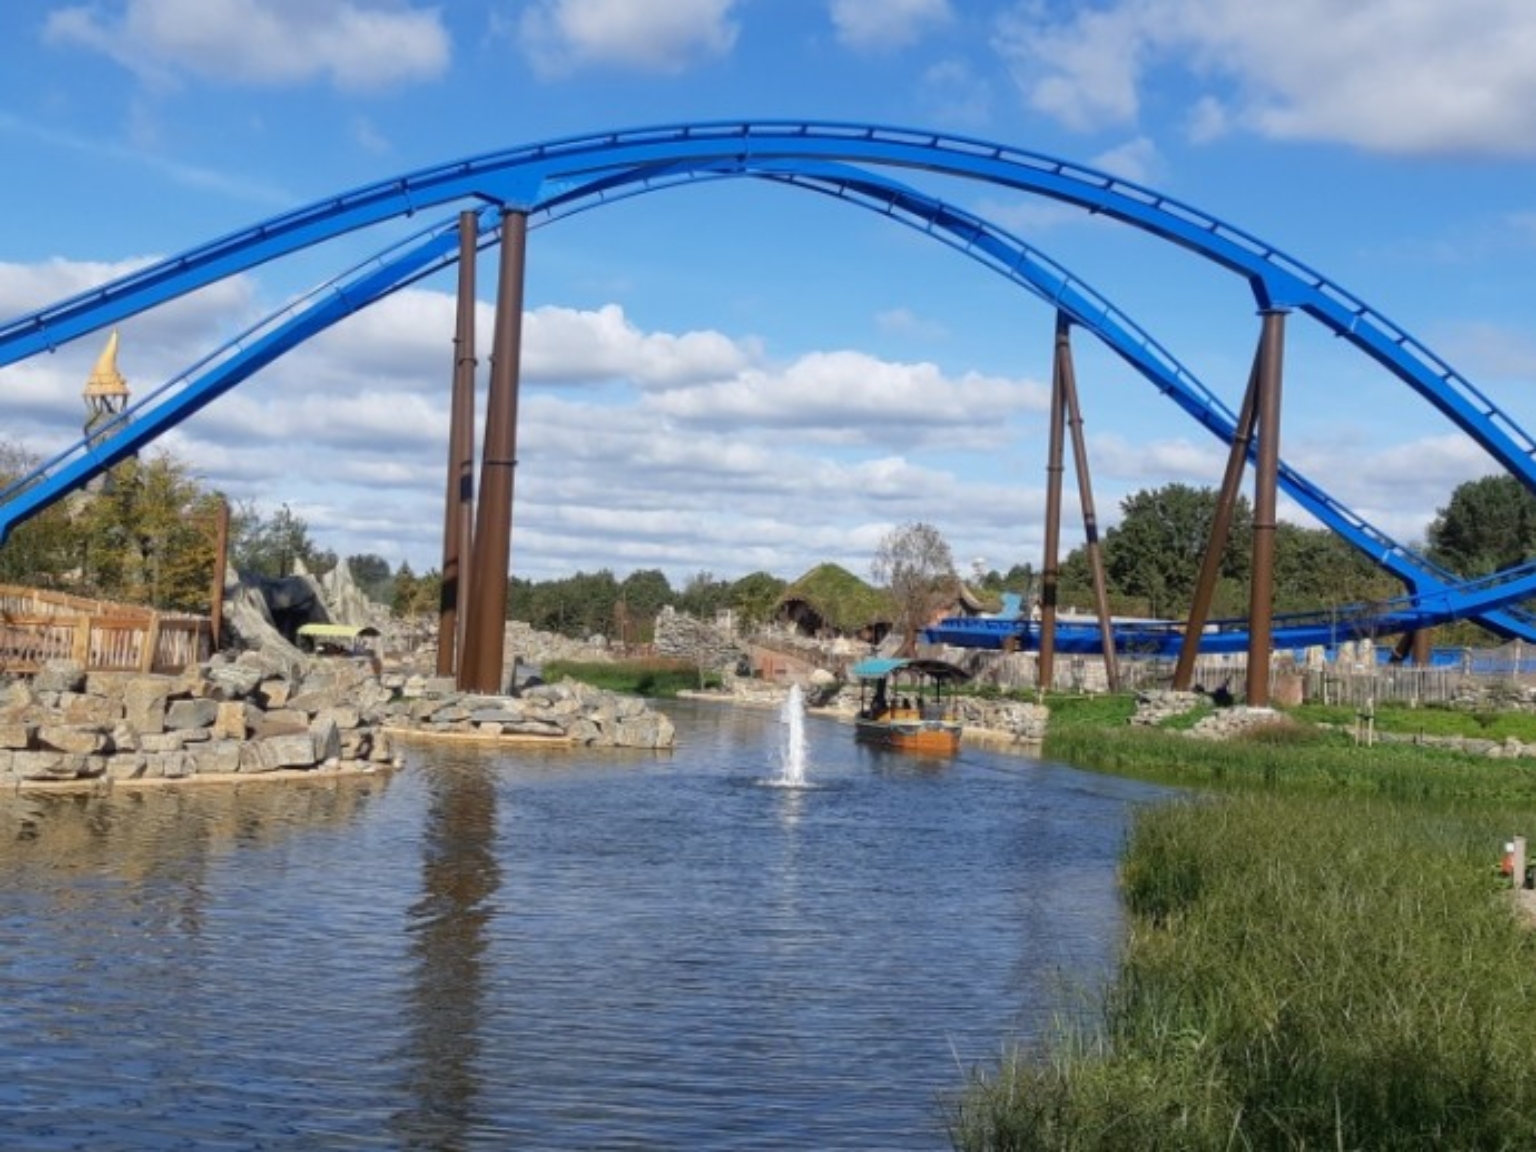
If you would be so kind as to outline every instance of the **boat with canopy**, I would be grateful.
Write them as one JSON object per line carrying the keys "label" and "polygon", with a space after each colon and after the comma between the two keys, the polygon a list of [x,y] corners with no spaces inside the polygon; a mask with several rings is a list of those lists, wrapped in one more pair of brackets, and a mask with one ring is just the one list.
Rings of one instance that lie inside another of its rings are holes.
{"label": "boat with canopy", "polygon": [[957,666],[941,660],[910,658],[871,658],[854,665],[848,674],[860,682],[860,707],[855,723],[857,740],[896,749],[946,754],[958,751],[963,728],[955,713],[953,687],[969,679],[969,674]]}

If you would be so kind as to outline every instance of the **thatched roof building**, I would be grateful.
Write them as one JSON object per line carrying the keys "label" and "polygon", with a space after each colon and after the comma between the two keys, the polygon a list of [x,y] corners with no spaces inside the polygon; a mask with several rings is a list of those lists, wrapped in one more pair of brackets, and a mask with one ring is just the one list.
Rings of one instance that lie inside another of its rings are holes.
{"label": "thatched roof building", "polygon": [[887,592],[872,586],[836,564],[824,563],[811,570],[788,586],[778,600],[775,611],[776,618],[795,627],[801,634],[819,638],[855,637],[876,644],[889,632],[897,613]]}

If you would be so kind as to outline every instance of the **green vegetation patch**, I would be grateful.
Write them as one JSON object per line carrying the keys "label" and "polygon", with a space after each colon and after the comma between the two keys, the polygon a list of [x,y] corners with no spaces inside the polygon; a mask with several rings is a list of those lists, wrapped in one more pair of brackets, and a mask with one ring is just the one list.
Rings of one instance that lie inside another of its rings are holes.
{"label": "green vegetation patch", "polygon": [[897,611],[889,592],[874,587],[835,563],[823,563],[802,576],[782,592],[778,603],[800,600],[810,605],[823,620],[840,631],[852,633],[873,623],[894,621]]}
{"label": "green vegetation patch", "polygon": [[1132,924],[1118,981],[1105,998],[1100,1019],[1069,1024],[972,1085],[950,1114],[953,1141],[963,1149],[1536,1148],[1536,934],[1519,922],[1493,871],[1499,841],[1508,835],[1510,813],[1471,813],[1385,801],[1251,793],[1149,809],[1139,816],[1122,867]]}
{"label": "green vegetation patch", "polygon": [[552,661],[543,666],[544,680],[554,682],[567,677],[607,691],[657,698],[673,698],[681,691],[720,687],[719,674],[706,673],[702,678],[696,665],[683,661],[650,659],[618,662]]}
{"label": "green vegetation patch", "polygon": [[1185,787],[1225,789],[1257,788],[1305,793],[1340,793],[1424,800],[1536,801],[1536,761],[1525,759],[1495,759],[1411,744],[1356,745],[1351,735],[1283,721],[1254,730],[1240,740],[1208,741],[1173,732],[1137,728],[1057,730],[1053,724],[1043,748],[1047,756],[1075,766]]}
{"label": "green vegetation patch", "polygon": [[[1482,709],[1462,709],[1436,705],[1415,708],[1399,705],[1378,705],[1372,711],[1372,719],[1377,732],[1436,737],[1466,737],[1502,741],[1511,737],[1523,743],[1536,743],[1536,713]],[[1307,704],[1289,711],[1298,721],[1352,728],[1361,718],[1361,710],[1347,706]]]}

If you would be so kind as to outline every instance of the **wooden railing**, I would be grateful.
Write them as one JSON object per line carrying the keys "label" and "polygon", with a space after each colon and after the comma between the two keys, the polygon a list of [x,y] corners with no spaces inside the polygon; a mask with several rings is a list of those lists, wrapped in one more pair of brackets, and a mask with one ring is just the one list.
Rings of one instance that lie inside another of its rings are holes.
{"label": "wooden railing", "polygon": [[90,671],[176,672],[207,658],[212,649],[211,627],[207,617],[162,613],[146,608],[87,599],[67,594],[0,585],[0,672],[37,673],[49,660],[70,660]]}

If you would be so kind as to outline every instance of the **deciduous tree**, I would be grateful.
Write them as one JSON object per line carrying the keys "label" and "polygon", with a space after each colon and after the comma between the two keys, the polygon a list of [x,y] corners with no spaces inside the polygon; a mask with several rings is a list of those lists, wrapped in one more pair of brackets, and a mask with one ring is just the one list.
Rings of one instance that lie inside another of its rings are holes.
{"label": "deciduous tree", "polygon": [[771,616],[787,585],[786,581],[762,570],[743,577],[730,586],[730,602],[737,615],[740,628],[752,628],[765,623]]}
{"label": "deciduous tree", "polygon": [[1446,507],[1439,509],[1427,532],[1431,558],[1461,575],[1469,577],[1489,574],[1519,563],[1536,553],[1536,497],[1515,477],[1503,474],[1462,483],[1454,490]]}
{"label": "deciduous tree", "polygon": [[[1151,616],[1183,615],[1189,608],[1209,539],[1219,494],[1214,490],[1174,482],[1159,489],[1138,491],[1122,501],[1122,521],[1103,535],[1105,572],[1122,593],[1143,599]],[[1224,552],[1220,575],[1232,581],[1246,581],[1250,565],[1252,512],[1246,497],[1239,496],[1233,512],[1231,537]]]}
{"label": "deciduous tree", "polygon": [[950,547],[936,528],[924,522],[908,522],[890,531],[881,540],[871,569],[875,583],[888,589],[897,607],[897,624],[903,635],[901,653],[911,655],[915,650],[918,631],[929,623],[937,612],[952,601],[959,583]]}

